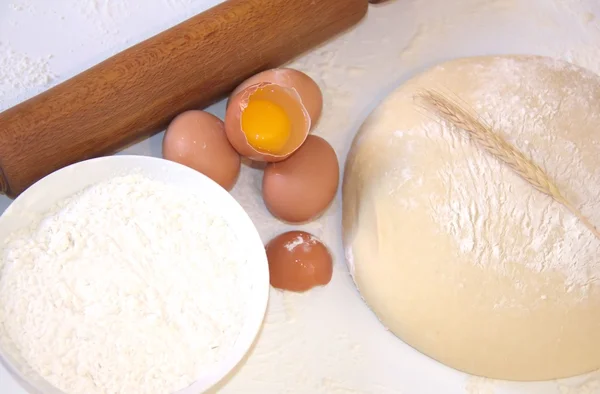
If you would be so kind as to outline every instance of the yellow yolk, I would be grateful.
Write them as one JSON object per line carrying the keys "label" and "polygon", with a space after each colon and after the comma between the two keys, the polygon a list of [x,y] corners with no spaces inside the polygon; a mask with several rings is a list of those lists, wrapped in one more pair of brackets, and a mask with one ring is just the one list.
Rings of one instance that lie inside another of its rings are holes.
{"label": "yellow yolk", "polygon": [[241,117],[242,129],[249,143],[253,148],[275,154],[279,153],[284,147],[290,138],[291,132],[291,123],[288,116],[282,107],[270,101],[258,99],[254,100],[250,99],[248,105],[243,112]]}

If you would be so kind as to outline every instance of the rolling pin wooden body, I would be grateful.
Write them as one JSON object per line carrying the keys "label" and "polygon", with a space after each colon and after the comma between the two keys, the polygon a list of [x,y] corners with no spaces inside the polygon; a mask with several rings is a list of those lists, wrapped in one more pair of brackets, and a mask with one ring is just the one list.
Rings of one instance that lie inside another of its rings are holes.
{"label": "rolling pin wooden body", "polygon": [[262,70],[278,66],[356,24],[366,14],[368,0],[229,0],[124,51],[80,74],[0,114],[0,192],[14,197],[45,175],[75,162],[112,153],[129,144],[163,129],[172,118],[183,111],[208,105],[232,90],[245,79]]}

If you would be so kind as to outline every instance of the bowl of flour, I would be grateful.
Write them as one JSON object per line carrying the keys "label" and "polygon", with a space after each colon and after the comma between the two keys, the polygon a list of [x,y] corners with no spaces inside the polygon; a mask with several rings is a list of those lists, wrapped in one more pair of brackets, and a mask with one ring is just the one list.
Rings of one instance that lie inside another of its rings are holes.
{"label": "bowl of flour", "polygon": [[250,218],[229,193],[204,175],[182,165],[161,159],[141,156],[111,156],[81,162],[59,170],[39,181],[18,197],[0,218],[0,361],[30,393],[57,394],[197,394],[206,391],[231,372],[249,350],[257,336],[265,315],[269,291],[268,265],[262,241]]}

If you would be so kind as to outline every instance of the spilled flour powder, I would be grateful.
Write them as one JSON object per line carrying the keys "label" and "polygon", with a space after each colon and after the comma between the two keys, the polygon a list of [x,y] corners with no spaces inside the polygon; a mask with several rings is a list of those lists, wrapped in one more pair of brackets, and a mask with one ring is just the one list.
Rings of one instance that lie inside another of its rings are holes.
{"label": "spilled flour powder", "polygon": [[7,44],[0,42],[0,111],[2,110],[4,101],[9,101],[28,91],[40,92],[52,82],[55,80],[56,76],[52,71],[48,62],[52,59],[52,55],[35,58],[19,52]]}
{"label": "spilled flour powder", "polygon": [[317,244],[318,240],[314,236],[307,234],[299,234],[298,236],[285,244],[284,246],[287,250],[291,252],[297,248],[297,247],[302,246],[305,251],[309,250],[312,246]]}

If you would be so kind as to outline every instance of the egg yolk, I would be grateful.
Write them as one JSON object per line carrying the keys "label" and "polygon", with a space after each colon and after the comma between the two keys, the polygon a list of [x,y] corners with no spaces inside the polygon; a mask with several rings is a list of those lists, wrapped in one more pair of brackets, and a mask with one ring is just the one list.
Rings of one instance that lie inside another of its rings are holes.
{"label": "egg yolk", "polygon": [[285,110],[280,106],[270,101],[259,99],[251,100],[250,100],[241,117],[242,129],[249,143],[253,148],[275,154],[279,153],[284,147],[290,138],[291,132],[291,122]]}

